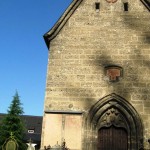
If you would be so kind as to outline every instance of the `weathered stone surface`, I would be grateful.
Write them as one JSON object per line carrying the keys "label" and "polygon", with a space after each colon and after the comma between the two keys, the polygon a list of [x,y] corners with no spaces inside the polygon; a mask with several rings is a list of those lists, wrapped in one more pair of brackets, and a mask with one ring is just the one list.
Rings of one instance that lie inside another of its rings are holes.
{"label": "weathered stone surface", "polygon": [[[123,10],[123,2],[119,0],[115,3],[107,3],[105,0],[100,2],[100,11],[96,13],[95,6],[95,1],[91,0],[84,0],[69,19],[65,25],[54,39],[50,43],[49,57],[45,101],[45,111],[52,111],[56,110],[63,111],[65,110],[70,111],[81,111],[86,114],[97,101],[106,96],[112,93],[119,95],[128,101],[135,109],[139,114],[143,124],[144,140],[145,149],[149,147],[146,141],[150,136],[150,77],[149,79],[150,71],[150,38],[149,40],[150,32],[150,14],[143,4],[138,0],[130,0],[128,13]],[[105,74],[105,67],[113,65],[123,67],[123,76],[118,82],[110,83],[107,76]],[[43,133],[42,146],[48,142],[45,138],[47,128],[45,124],[47,125],[47,120],[44,118]],[[84,123],[84,114],[82,120]]]}

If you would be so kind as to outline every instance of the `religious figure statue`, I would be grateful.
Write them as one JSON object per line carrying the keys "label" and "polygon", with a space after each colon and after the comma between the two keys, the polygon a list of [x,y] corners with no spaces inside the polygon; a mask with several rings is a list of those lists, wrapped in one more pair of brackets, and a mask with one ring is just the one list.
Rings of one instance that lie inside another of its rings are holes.
{"label": "religious figure statue", "polygon": [[32,142],[30,138],[29,143],[27,143],[28,147],[27,150],[35,150],[35,146],[38,145],[33,143]]}

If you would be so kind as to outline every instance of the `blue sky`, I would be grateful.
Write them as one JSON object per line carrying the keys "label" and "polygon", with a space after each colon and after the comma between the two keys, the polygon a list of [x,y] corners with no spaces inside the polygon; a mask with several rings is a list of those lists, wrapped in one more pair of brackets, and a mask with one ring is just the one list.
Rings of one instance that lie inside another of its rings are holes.
{"label": "blue sky", "polygon": [[26,116],[27,115],[43,115],[43,108],[45,92],[46,77],[48,56],[48,50],[44,41],[43,36],[56,22],[71,2],[71,0],[0,0],[0,70],[1,68],[0,75],[0,113],[6,113],[16,91],[17,90]]}

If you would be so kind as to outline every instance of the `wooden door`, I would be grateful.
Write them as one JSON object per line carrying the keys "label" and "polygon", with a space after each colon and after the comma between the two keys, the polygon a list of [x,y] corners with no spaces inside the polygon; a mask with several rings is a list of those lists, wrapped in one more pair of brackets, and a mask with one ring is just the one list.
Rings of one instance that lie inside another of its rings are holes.
{"label": "wooden door", "polygon": [[128,150],[128,138],[126,130],[122,128],[118,128],[113,126],[106,128],[101,128],[98,132],[98,150]]}

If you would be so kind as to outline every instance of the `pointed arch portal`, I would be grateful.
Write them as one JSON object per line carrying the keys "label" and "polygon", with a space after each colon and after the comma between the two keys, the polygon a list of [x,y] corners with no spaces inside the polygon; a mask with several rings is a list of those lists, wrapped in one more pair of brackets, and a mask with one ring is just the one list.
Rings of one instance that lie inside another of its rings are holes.
{"label": "pointed arch portal", "polygon": [[86,129],[85,133],[84,146],[86,150],[142,150],[143,148],[143,128],[141,120],[137,112],[131,104],[127,101],[121,97],[113,93],[99,100],[91,109],[86,119]]}

